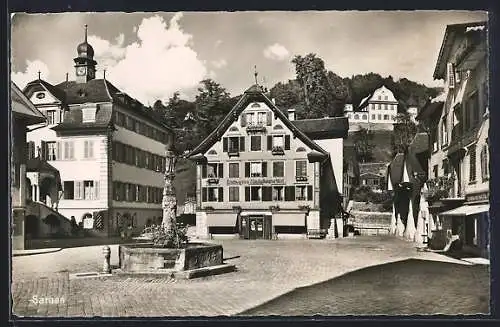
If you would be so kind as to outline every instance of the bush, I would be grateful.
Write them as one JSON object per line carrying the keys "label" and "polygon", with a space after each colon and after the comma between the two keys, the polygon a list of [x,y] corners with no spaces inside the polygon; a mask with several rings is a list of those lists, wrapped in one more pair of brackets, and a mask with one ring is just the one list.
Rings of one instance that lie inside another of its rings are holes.
{"label": "bush", "polygon": [[143,233],[151,234],[152,240],[154,245],[159,247],[172,248],[181,248],[183,244],[188,242],[187,230],[188,232],[188,225],[184,226],[179,223],[171,225],[173,226],[167,231],[163,225],[153,225],[145,228]]}

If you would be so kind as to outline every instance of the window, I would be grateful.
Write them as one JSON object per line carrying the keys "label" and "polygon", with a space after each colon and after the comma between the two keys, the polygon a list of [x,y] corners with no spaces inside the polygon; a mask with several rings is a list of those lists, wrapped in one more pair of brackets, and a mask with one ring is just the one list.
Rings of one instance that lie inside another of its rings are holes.
{"label": "window", "polygon": [[383,117],[384,120],[389,120],[389,115],[385,114]]}
{"label": "window", "polygon": [[359,114],[355,114],[354,117],[355,120],[358,120],[359,118]]}
{"label": "window", "polygon": [[280,136],[273,136],[272,141],[272,145],[273,149],[283,149],[284,143],[284,139],[283,135],[278,135]]}
{"label": "window", "polygon": [[438,178],[438,165],[435,165],[434,164],[433,169],[434,178]]}
{"label": "window", "polygon": [[57,160],[61,159],[58,157],[58,147],[56,142],[46,142],[46,150],[47,156],[46,160],[49,161]]}
{"label": "window", "polygon": [[365,114],[362,115],[362,120],[367,120],[367,115]]}
{"label": "window", "polygon": [[65,141],[64,144],[64,159],[66,160],[70,160],[74,159],[74,145],[73,141]]}
{"label": "window", "polygon": [[266,113],[264,112],[258,112],[257,117],[257,124],[260,125],[264,125],[266,122]]}
{"label": "window", "polygon": [[278,161],[280,162],[273,162],[273,177],[284,177],[284,162],[282,161]]}
{"label": "window", "polygon": [[372,114],[371,117],[372,120],[375,120],[376,119],[376,115],[374,114]]}
{"label": "window", "polygon": [[50,125],[55,124],[59,122],[58,119],[56,112],[56,110],[48,110],[46,111],[47,123]]}
{"label": "window", "polygon": [[296,161],[296,177],[307,177],[307,161],[303,160],[299,161]]}
{"label": "window", "polygon": [[86,200],[94,200],[98,199],[98,182],[96,181],[85,181],[83,182],[84,188],[83,198]]}
{"label": "window", "polygon": [[247,113],[246,116],[246,122],[248,125],[252,125],[256,124],[256,117],[255,113]]}
{"label": "window", "polygon": [[240,138],[238,137],[229,137],[229,150],[227,150],[231,153],[232,152],[239,152],[240,150]]}
{"label": "window", "polygon": [[276,186],[272,187],[272,200],[275,201],[283,201],[284,199],[284,187],[282,186]]}
{"label": "window", "polygon": [[443,160],[442,166],[444,175],[447,176],[450,172],[449,167],[449,163],[448,159],[444,159],[446,160]]}
{"label": "window", "polygon": [[388,100],[388,96],[386,96],[388,95],[384,96],[384,100]]}
{"label": "window", "polygon": [[93,159],[94,157],[94,141],[89,140],[85,140],[84,143],[84,153],[83,157],[86,159]]}
{"label": "window", "polygon": [[471,120],[472,129],[473,128],[478,124],[480,120],[481,110],[479,107],[478,92],[475,92],[470,98],[470,106],[469,111],[472,115]]}
{"label": "window", "polygon": [[379,94],[378,99],[379,100],[383,99],[382,98]]}
{"label": "window", "polygon": [[250,164],[251,170],[250,168],[251,173],[251,177],[261,177],[262,175],[262,163],[260,162],[253,162]]}
{"label": "window", "polygon": [[203,188],[202,189],[202,201],[205,202],[223,202],[223,188],[221,187],[205,187]]}
{"label": "window", "polygon": [[91,122],[95,122],[96,115],[96,111],[97,109],[96,105],[92,105],[94,106],[86,106],[83,108],[82,109],[82,122],[84,123]]}
{"label": "window", "polygon": [[251,136],[251,151],[261,151],[261,136]]}
{"label": "window", "polygon": [[299,185],[295,187],[295,199],[298,201],[303,201],[307,199],[306,194],[306,190],[307,190],[306,186]]}
{"label": "window", "polygon": [[63,186],[64,199],[66,199],[70,200],[74,199],[74,182],[72,181],[64,181]]}
{"label": "window", "polygon": [[382,120],[382,115],[380,114],[377,115],[378,120]]}
{"label": "window", "polygon": [[352,119],[352,114],[349,113],[348,116],[349,119]]}
{"label": "window", "polygon": [[476,181],[476,146],[474,145],[469,148],[469,182],[471,182],[471,183]]}
{"label": "window", "polygon": [[229,163],[229,178],[238,178],[240,177],[239,170],[239,163]]}
{"label": "window", "polygon": [[229,187],[229,202],[238,202],[239,200],[239,187]]}
{"label": "window", "polygon": [[488,149],[487,145],[484,145],[481,152],[480,156],[481,166],[481,170],[482,180],[483,182],[488,180],[489,176],[489,172],[488,155]]}
{"label": "window", "polygon": [[79,200],[83,199],[84,193],[84,186],[83,181],[75,181],[74,184],[74,198],[75,200]]}
{"label": "window", "polygon": [[448,144],[448,140],[447,125],[447,115],[443,116],[441,127],[441,134],[442,146],[444,146]]}
{"label": "window", "polygon": [[251,193],[250,200],[253,201],[261,201],[262,199],[262,187],[258,186],[251,186],[250,189],[250,195]]}

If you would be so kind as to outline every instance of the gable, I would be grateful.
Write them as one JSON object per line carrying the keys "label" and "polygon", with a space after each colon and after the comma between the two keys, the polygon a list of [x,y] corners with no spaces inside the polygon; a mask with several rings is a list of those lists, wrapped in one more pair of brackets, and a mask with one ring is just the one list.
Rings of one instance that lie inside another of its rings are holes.
{"label": "gable", "polygon": [[33,104],[37,106],[42,105],[56,105],[62,103],[58,96],[54,91],[55,87],[47,87],[42,81],[34,83],[34,82],[27,85],[23,92],[26,96]]}
{"label": "gable", "polygon": [[241,127],[245,128],[245,133],[247,125],[241,126],[242,120],[248,117],[242,114],[253,113],[258,115],[254,118],[259,119],[258,114],[260,112],[265,113],[266,116],[260,119],[265,119],[264,123],[266,130],[273,125],[267,125],[268,115],[271,114],[271,121],[276,123],[287,129],[291,133],[293,138],[298,138],[306,146],[310,149],[327,155],[327,152],[309,138],[290,121],[261,91],[257,90],[261,88],[254,85],[248,90],[244,94],[222,121],[216,129],[191,152],[187,156],[188,158],[197,155],[204,154],[217,142],[221,141],[223,137],[233,126],[241,130]]}
{"label": "gable", "polygon": [[393,92],[384,86],[381,87],[375,90],[371,98],[370,97],[370,101],[382,101],[397,102],[397,101],[394,96]]}

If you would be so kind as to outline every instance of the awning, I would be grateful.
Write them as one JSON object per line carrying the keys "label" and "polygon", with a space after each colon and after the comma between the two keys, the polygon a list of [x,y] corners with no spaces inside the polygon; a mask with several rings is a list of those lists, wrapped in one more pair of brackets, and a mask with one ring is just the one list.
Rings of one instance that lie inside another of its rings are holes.
{"label": "awning", "polygon": [[207,213],[207,225],[210,227],[235,227],[236,225],[237,214],[235,213]]}
{"label": "awning", "polygon": [[275,213],[272,218],[272,222],[274,226],[305,226],[305,220],[306,222],[305,213]]}
{"label": "awning", "polygon": [[482,204],[480,205],[466,205],[447,211],[440,213],[440,215],[445,216],[467,216],[489,211],[489,204]]}

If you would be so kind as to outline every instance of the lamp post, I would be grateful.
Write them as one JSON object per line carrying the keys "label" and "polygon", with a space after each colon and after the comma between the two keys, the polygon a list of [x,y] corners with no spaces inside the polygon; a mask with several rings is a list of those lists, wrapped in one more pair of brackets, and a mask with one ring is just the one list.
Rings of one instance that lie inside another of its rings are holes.
{"label": "lamp post", "polygon": [[165,230],[166,231],[170,230],[176,222],[176,213],[177,201],[175,191],[173,184],[173,180],[175,176],[175,168],[177,160],[177,156],[171,148],[168,148],[166,152],[166,167],[164,175],[164,184],[162,204],[163,213],[163,217],[162,224]]}

